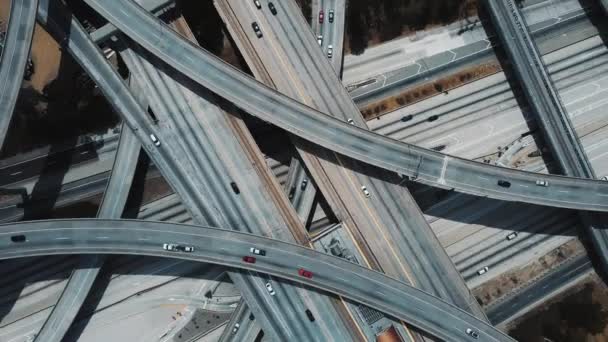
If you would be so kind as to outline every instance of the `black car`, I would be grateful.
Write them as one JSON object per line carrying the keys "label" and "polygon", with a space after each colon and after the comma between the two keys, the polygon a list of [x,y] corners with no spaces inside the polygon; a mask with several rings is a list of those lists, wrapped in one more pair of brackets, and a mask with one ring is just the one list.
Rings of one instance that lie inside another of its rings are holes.
{"label": "black car", "polygon": [[278,14],[277,13],[277,12],[276,8],[272,2],[269,2],[268,5],[270,12],[274,15]]}
{"label": "black car", "polygon": [[498,180],[497,184],[502,187],[509,188],[511,185],[511,183],[507,181],[503,180]]}
{"label": "black car", "polygon": [[305,312],[308,318],[311,322],[314,322],[315,320],[315,318],[311,311],[308,309],[306,310],[305,311]]}
{"label": "black car", "polygon": [[329,23],[333,23],[334,19],[334,11],[332,10],[330,10],[328,14],[328,19]]}
{"label": "black car", "polygon": [[231,182],[230,184],[232,189],[235,194],[240,194],[240,189],[239,189],[237,184],[235,182]]}
{"label": "black car", "polygon": [[258,22],[254,22],[251,24],[254,31],[257,37],[260,38],[263,36],[259,26],[257,23]]}
{"label": "black car", "polygon": [[413,117],[414,116],[410,114],[408,115],[407,115],[403,117],[400,119],[402,122],[406,122],[411,120]]}
{"label": "black car", "polygon": [[306,188],[308,183],[308,179],[306,178],[302,181],[301,186],[302,187],[300,187],[302,191],[306,189],[304,188]]}
{"label": "black car", "polygon": [[288,196],[289,199],[292,199],[293,198],[295,194],[296,188],[295,186],[292,186],[290,189]]}
{"label": "black car", "polygon": [[21,243],[26,241],[26,239],[25,235],[13,235],[15,236],[11,236],[11,241],[17,243]]}

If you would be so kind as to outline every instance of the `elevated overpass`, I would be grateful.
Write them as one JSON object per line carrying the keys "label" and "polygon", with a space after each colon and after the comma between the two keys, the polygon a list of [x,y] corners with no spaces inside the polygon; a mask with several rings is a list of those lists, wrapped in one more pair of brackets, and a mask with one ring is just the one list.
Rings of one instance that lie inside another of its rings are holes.
{"label": "elevated overpass", "polygon": [[0,61],[0,151],[1,149],[9,127],[21,85],[30,50],[35,24],[35,15],[38,4],[38,0],[20,0],[18,1],[11,1],[8,26]]}
{"label": "elevated overpass", "polygon": [[[83,219],[79,220],[57,220],[28,222],[0,225],[0,259],[17,258],[44,255],[71,254],[121,254],[146,255],[175,258],[216,264],[266,274],[295,282],[356,301],[409,323],[443,340],[470,342],[472,338],[465,333],[468,327],[478,331],[482,341],[513,341],[512,339],[489,324],[444,301],[389,277],[345,260],[300,246],[258,236],[217,228],[147,221]],[[249,254],[250,246],[266,249],[266,256],[257,258],[256,263],[244,263],[242,257]],[[163,249],[163,243],[175,243],[194,247],[194,253],[170,252]],[[312,278],[301,277],[298,272],[302,268],[314,272]],[[25,242],[13,242],[12,236],[23,235]]]}

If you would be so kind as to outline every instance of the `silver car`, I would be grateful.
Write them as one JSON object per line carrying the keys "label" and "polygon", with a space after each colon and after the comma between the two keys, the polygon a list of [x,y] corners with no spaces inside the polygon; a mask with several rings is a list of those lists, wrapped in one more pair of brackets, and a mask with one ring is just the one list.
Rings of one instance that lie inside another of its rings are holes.
{"label": "silver car", "polygon": [[150,138],[152,142],[153,142],[156,147],[159,147],[161,144],[157,137],[153,134],[150,134]]}
{"label": "silver car", "polygon": [[371,197],[371,195],[369,191],[367,190],[366,186],[361,186],[361,189],[364,194],[367,198]]}
{"label": "silver car", "polygon": [[265,285],[267,290],[271,296],[274,296],[276,293],[271,284],[270,283],[266,283]]}
{"label": "silver car", "polygon": [[485,266],[487,267],[484,267],[477,271],[477,273],[478,275],[482,275],[488,272],[489,271],[489,267]]}

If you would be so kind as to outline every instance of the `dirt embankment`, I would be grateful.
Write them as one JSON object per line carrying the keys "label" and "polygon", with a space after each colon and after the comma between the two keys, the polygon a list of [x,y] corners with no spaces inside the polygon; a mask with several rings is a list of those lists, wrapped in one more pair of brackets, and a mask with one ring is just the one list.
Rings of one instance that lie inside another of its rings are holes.
{"label": "dirt embankment", "polygon": [[363,116],[367,121],[381,116],[393,111],[416,103],[429,98],[449,91],[472,82],[491,75],[501,71],[502,69],[498,60],[460,70],[453,74],[443,77],[437,79],[428,83],[422,84],[405,90],[399,94],[368,105],[360,109]]}
{"label": "dirt embankment", "polygon": [[584,252],[584,246],[577,240],[572,240],[562,245],[524,267],[513,271],[507,272],[472,290],[473,295],[475,296],[482,306],[486,306],[498,300],[506,294],[510,293],[520,287],[536,279],[568,259]]}
{"label": "dirt embankment", "polygon": [[517,340],[523,342],[544,342],[548,341],[563,342],[603,342],[608,341],[608,289],[601,279],[594,274],[581,284],[570,289],[533,311],[525,315],[508,326],[508,333]]}

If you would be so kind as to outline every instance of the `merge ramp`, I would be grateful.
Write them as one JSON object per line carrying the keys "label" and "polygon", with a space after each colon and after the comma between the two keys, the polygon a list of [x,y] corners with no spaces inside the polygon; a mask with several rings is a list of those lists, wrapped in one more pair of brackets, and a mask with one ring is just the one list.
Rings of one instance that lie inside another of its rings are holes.
{"label": "merge ramp", "polygon": [[[76,269],[70,275],[66,285],[53,309],[36,336],[35,341],[54,342],[62,341],[87,297],[104,262],[105,258],[100,255],[86,255],[81,257]],[[113,168],[104,193],[97,215],[100,218],[112,219],[121,217],[125,207],[138,160],[140,145],[130,128],[123,124],[121,134]],[[141,90],[134,92],[141,95]]]}
{"label": "merge ramp", "polygon": [[[238,269],[264,273],[346,298],[358,302],[410,324],[432,335],[447,341],[471,342],[470,336],[465,331],[470,328],[479,331],[480,341],[515,341],[491,325],[436,297],[382,274],[342,259],[304,247],[276,240],[226,229],[157,222],[125,220],[73,219],[25,222],[0,226],[0,259],[18,258],[39,255],[74,254],[122,254],[147,255],[196,261],[222,265]],[[241,251],[252,245],[259,246],[265,249],[271,258],[259,258],[256,263],[243,263]],[[168,241],[193,246],[195,250],[191,253],[166,251],[161,246]],[[303,267],[312,271],[312,279],[298,275],[298,269]],[[24,235],[27,241],[20,243],[11,242],[11,236],[16,234]]]}

